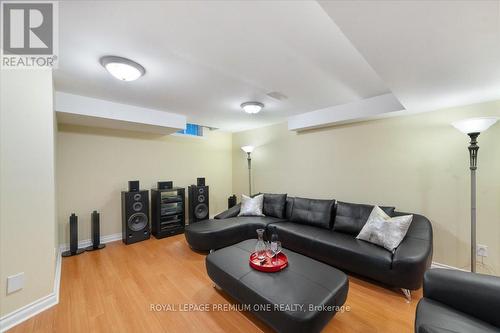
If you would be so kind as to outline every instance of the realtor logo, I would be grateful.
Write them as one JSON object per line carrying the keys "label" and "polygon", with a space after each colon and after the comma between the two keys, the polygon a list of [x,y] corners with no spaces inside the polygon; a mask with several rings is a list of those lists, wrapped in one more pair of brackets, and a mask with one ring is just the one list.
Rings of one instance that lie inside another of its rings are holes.
{"label": "realtor logo", "polygon": [[25,1],[2,1],[1,13],[2,21],[2,55],[1,63],[2,67],[17,68],[50,67],[54,67],[54,63],[56,59],[57,41],[57,2],[45,2],[39,1],[33,2]]}

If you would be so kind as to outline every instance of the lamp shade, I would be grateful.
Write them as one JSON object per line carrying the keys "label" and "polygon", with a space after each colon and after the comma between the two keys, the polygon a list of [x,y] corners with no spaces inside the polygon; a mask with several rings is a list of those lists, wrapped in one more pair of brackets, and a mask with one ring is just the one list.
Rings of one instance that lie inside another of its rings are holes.
{"label": "lamp shade", "polygon": [[250,145],[245,146],[241,147],[242,150],[246,153],[252,153],[255,147]]}
{"label": "lamp shade", "polygon": [[498,118],[494,117],[482,117],[480,118],[473,118],[465,119],[458,121],[452,123],[452,127],[453,126],[460,131],[466,134],[475,133],[480,133],[486,130],[491,126],[497,122]]}

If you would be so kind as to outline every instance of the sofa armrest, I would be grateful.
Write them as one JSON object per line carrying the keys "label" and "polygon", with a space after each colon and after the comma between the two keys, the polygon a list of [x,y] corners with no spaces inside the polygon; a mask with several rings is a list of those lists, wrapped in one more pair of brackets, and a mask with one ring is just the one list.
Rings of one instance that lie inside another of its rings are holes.
{"label": "sofa armrest", "polygon": [[225,219],[238,216],[238,215],[240,211],[241,205],[240,203],[222,212],[215,216],[214,215],[214,219]]}
{"label": "sofa armrest", "polygon": [[424,277],[424,297],[437,301],[495,326],[500,328],[500,318],[499,314],[500,304],[500,278],[491,276],[454,270],[440,269],[432,269],[427,271]]}
{"label": "sofa armrest", "polygon": [[421,325],[416,332],[417,333],[458,333],[455,331],[444,328],[431,325]]}
{"label": "sofa armrest", "polygon": [[[413,214],[413,219],[409,229],[404,239],[401,243],[395,250],[393,255],[392,268],[393,273],[397,276],[397,283],[393,283],[402,288],[415,290],[421,287],[425,271],[430,267],[432,261],[433,245],[433,240],[432,227],[430,221],[424,216],[417,214]],[[402,213],[398,212],[394,215],[408,215],[408,213]]]}

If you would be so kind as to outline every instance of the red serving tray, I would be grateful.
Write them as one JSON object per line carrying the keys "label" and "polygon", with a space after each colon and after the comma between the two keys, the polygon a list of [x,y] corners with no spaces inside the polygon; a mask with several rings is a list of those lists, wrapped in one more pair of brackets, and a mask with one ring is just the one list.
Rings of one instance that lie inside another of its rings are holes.
{"label": "red serving tray", "polygon": [[282,270],[288,266],[288,258],[284,253],[280,252],[277,256],[277,258],[270,258],[266,256],[266,261],[262,264],[257,257],[257,253],[252,253],[249,259],[249,263],[251,267],[257,270],[265,272],[277,272]]}

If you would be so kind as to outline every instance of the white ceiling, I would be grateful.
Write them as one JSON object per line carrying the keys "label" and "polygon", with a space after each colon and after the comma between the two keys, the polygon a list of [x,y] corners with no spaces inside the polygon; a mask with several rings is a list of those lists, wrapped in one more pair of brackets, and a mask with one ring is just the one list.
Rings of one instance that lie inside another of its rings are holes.
{"label": "white ceiling", "polygon": [[[185,115],[188,121],[232,131],[253,128],[284,121],[291,116],[326,108],[334,112],[334,106],[361,101],[371,97],[391,93],[411,112],[420,112],[500,98],[500,17],[499,1],[335,1],[190,1],[60,1],[60,46],[59,69],[55,71],[56,90]],[[118,55],[137,61],[146,68],[147,74],[136,82],[121,82],[108,75],[97,60],[104,55]],[[246,115],[239,107],[241,102],[256,100],[266,104],[264,111],[256,115]],[[279,92],[289,98],[281,101],[265,95],[271,92]]]}
{"label": "white ceiling", "polygon": [[[318,3],[311,1],[212,1],[208,2],[164,1],[60,1],[60,46],[59,69],[55,71],[56,90],[182,114],[188,116],[188,121],[233,131],[257,127],[283,121],[289,116],[372,97],[389,92],[384,83],[340,31]],[[145,67],[147,72],[143,78],[133,82],[121,82],[108,75],[97,60],[104,55],[118,55],[137,61]],[[238,105],[249,100],[265,102],[266,107],[259,115],[246,115]],[[281,101],[265,95],[271,92],[280,92],[289,98]]]}
{"label": "white ceiling", "polygon": [[392,92],[409,112],[421,112],[491,100],[500,99],[500,1],[469,1],[379,1],[320,1],[321,5],[383,80]]}

